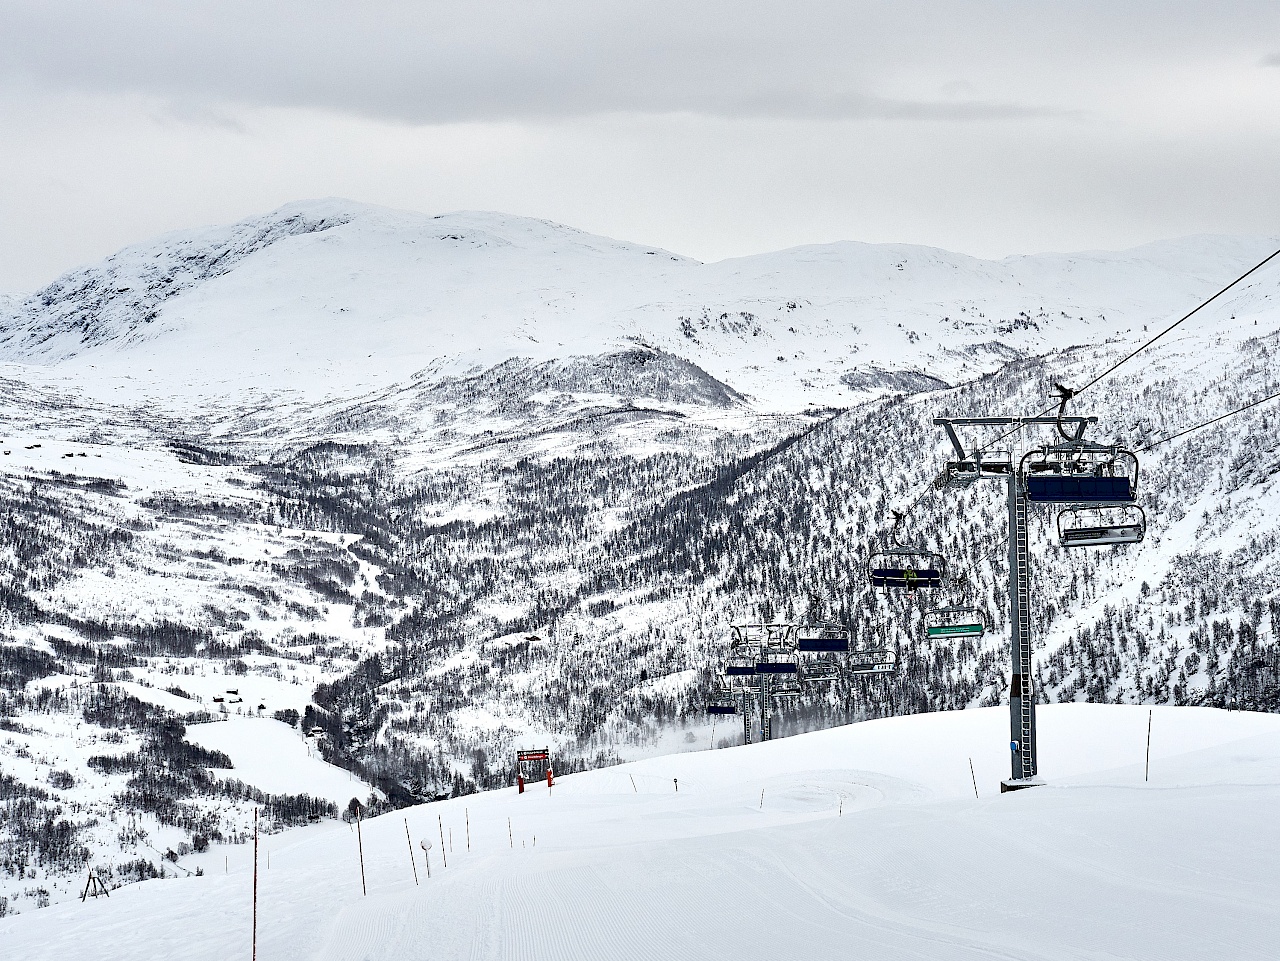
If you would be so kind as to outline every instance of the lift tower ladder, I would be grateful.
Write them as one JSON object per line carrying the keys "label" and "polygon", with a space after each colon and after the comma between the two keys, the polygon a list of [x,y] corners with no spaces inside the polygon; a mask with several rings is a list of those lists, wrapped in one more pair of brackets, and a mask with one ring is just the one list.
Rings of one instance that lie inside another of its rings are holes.
{"label": "lift tower ladder", "polygon": [[1080,441],[1087,426],[1096,422],[1097,417],[939,417],[933,423],[944,428],[958,458],[950,462],[935,483],[940,488],[963,488],[981,480],[1005,480],[1008,486],[1010,642],[1011,653],[1010,716],[1011,778],[1001,784],[1001,792],[1033,786],[1038,773],[1036,738],[1035,692],[1032,683],[1032,643],[1030,621],[1030,561],[1027,524],[1028,504],[1026,491],[1018,475],[1018,465],[1011,451],[986,451],[978,447],[967,455],[956,431],[956,427],[996,427],[1051,426],[1074,429],[1074,438]]}
{"label": "lift tower ladder", "polygon": [[1036,776],[1037,770],[1034,718],[1034,697],[1031,686],[1031,667],[1032,653],[1030,623],[1029,559],[1027,517],[1027,497],[1015,474],[1010,474],[1009,491],[1009,551],[1011,622],[1011,655],[1012,667],[1010,689],[1011,731],[1019,749],[1012,752],[1013,779],[1027,780]]}

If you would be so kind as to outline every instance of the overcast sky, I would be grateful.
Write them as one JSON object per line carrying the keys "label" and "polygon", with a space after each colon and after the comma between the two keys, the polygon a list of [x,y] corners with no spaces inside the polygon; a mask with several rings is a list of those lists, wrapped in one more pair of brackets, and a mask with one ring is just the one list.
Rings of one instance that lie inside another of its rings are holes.
{"label": "overcast sky", "polygon": [[1130,245],[1191,232],[1280,234],[1280,2],[1112,0],[1104,3],[863,1],[483,2],[287,0],[0,0],[0,291],[25,293],[71,267],[168,229],[234,220],[301,198],[333,195],[430,212],[476,207],[539,216],[612,236],[663,246],[705,260],[834,239],[919,242],[982,255]]}

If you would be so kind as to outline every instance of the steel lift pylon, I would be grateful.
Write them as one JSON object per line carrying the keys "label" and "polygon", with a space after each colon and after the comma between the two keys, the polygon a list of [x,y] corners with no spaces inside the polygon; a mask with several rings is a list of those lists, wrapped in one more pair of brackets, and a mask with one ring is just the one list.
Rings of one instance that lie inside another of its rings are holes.
{"label": "steel lift pylon", "polygon": [[957,427],[993,427],[1054,426],[1073,429],[1076,441],[1082,439],[1086,426],[1096,423],[1097,417],[1060,417],[1003,417],[935,418],[935,425],[943,427],[957,455],[957,460],[951,461],[935,483],[939,488],[962,488],[982,480],[1004,480],[1007,484],[1009,547],[1009,595],[1011,632],[1010,723],[1011,777],[1001,783],[1001,792],[1035,786],[1039,783],[1036,738],[1035,692],[1032,683],[1032,641],[1030,623],[1030,560],[1027,529],[1028,501],[1012,451],[992,451],[987,454],[977,449],[967,455],[956,431]]}

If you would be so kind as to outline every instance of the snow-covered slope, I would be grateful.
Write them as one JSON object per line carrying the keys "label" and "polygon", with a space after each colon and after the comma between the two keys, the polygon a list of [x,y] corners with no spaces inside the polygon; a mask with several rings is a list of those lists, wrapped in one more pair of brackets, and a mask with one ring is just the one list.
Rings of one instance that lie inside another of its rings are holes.
{"label": "snow-covered slope", "polygon": [[[364,822],[359,845],[352,826],[319,827],[263,838],[259,857],[257,951],[272,959],[526,958],[613,959],[1074,958],[1182,959],[1272,957],[1280,900],[1274,862],[1280,854],[1280,831],[1269,813],[1280,799],[1280,717],[1194,709],[1155,709],[1150,782],[1144,782],[1146,709],[1070,704],[1041,713],[1042,750],[1051,785],[1002,797],[992,791],[1003,761],[995,756],[1006,713],[996,709],[883,720],[745,748],[663,758],[558,779],[554,788],[508,789],[417,807]],[[204,865],[205,876],[148,881],[83,904],[76,901],[0,920],[0,938],[12,955],[30,959],[222,958],[246,953],[251,939],[251,849],[216,847],[186,860]],[[428,878],[420,842],[430,841]]]}

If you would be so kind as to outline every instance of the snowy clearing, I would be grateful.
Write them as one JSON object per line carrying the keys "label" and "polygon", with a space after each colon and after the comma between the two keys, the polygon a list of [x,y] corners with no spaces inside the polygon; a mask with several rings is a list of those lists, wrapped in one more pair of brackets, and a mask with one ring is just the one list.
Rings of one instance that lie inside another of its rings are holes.
{"label": "snowy clearing", "polygon": [[327,763],[301,735],[299,730],[274,719],[237,716],[232,715],[222,722],[188,725],[186,740],[206,748],[221,751],[230,757],[234,767],[228,771],[214,771],[215,775],[231,777],[271,794],[305,794],[330,800],[344,808],[352,797],[368,798],[371,788],[347,771]]}

